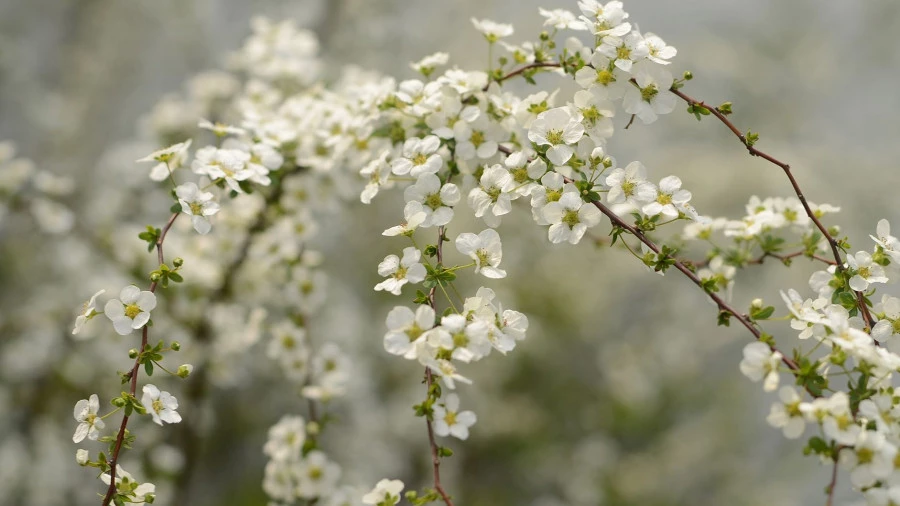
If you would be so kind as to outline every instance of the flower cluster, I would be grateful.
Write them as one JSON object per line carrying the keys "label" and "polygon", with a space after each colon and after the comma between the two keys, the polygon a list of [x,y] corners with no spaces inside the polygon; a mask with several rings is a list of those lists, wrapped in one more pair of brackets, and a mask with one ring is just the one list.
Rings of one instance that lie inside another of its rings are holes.
{"label": "flower cluster", "polygon": [[[809,439],[809,451],[843,464],[873,505],[900,494],[900,472],[895,467],[900,440],[892,373],[900,368],[900,300],[885,294],[874,306],[867,301],[881,285],[896,279],[900,244],[884,221],[878,224],[874,250],[840,257],[836,240],[817,221],[837,207],[808,205],[804,199],[752,199],[742,220],[704,218],[691,205],[692,194],[676,174],[653,179],[641,161],[619,164],[608,150],[618,112],[647,124],[674,110],[680,89],[691,74],[677,79],[666,69],[677,52],[657,35],[639,32],[620,1],[581,0],[578,14],[562,9],[539,11],[549,32],[517,45],[505,41],[516,32],[511,24],[472,19],[489,46],[490,64],[484,71],[447,67],[450,56],[439,52],[410,65],[422,77],[400,81],[348,67],[330,86],[320,85],[315,36],[291,23],[254,19],[252,36],[230,61],[246,78],[243,82],[228,74],[210,73],[189,85],[192,108],[178,108],[179,99],[168,98],[149,120],[170,145],[137,161],[152,163],[148,178],[171,191],[172,216],[162,230],[150,226],[139,236],[158,257],[147,291],[130,284],[102,307],[115,333],[125,337],[140,329],[140,346],[132,349],[133,368],[122,376],[131,390],[112,400],[117,412],[147,414],[156,425],[181,422],[176,397],[148,383],[137,400],[138,374],[160,368],[163,355],[180,347],[149,339],[158,288],[182,282],[180,257],[164,263],[163,241],[183,213],[200,236],[186,249],[199,259],[198,283],[211,294],[203,315],[187,315],[214,378],[216,367],[231,366],[264,334],[268,339],[267,355],[310,407],[306,416],[286,416],[271,428],[263,450],[268,459],[262,488],[278,504],[343,500],[349,493],[338,486],[342,470],[319,446],[328,402],[347,393],[352,361],[336,343],[313,340],[308,323],[324,306],[327,279],[320,268],[324,260],[308,246],[319,228],[316,215],[351,197],[366,204],[396,188],[403,191],[396,222],[381,234],[405,241],[378,264],[376,291],[415,298],[388,311],[382,345],[389,354],[419,363],[425,374],[425,399],[413,409],[426,420],[436,487],[406,494],[413,504],[450,500],[439,484],[439,458],[451,455],[434,437],[468,438],[478,416],[461,408],[459,384],[472,384],[463,369],[491,355],[511,353],[530,329],[526,314],[504,307],[494,289],[484,285],[463,296],[455,282],[469,267],[478,280],[506,279],[500,230],[504,216],[524,207],[552,244],[579,244],[607,218],[613,239],[659,273],[674,265],[701,287],[727,318],[736,317],[759,339],[745,347],[739,370],[781,396],[767,420],[790,438],[800,437],[810,423],[820,426],[822,435]],[[728,307],[737,270],[773,257],[787,264],[798,255],[829,264],[809,279],[815,298],[804,298],[794,289],[783,294],[800,339],[817,343],[810,351],[787,356],[757,325],[775,311],[755,300],[746,316]],[[119,502],[152,502],[153,484],[139,484],[117,466],[126,427],[122,423],[114,453],[91,462],[84,449],[77,454],[78,463],[97,468]],[[688,220],[679,241],[703,240],[714,245],[704,261],[686,264],[672,245],[657,247],[648,237],[666,224]],[[97,440],[105,426],[96,393],[76,404],[74,441]],[[566,97],[557,88],[519,96],[503,86],[517,76],[531,83],[541,71],[573,80],[579,90]],[[361,501],[375,505],[397,505],[404,484],[383,479]],[[72,332],[79,335],[97,314],[99,291],[84,306]],[[27,170],[1,170],[4,194],[19,192]],[[854,377],[848,393],[829,386],[830,373]],[[799,388],[779,385],[784,371],[793,375]],[[478,219],[475,229],[466,229],[466,212]],[[688,102],[698,118],[710,109]],[[283,287],[267,298],[260,286]],[[721,233],[729,243],[719,247],[712,234]],[[184,365],[174,375],[186,377],[193,367]],[[571,32],[562,44],[555,41],[559,32]],[[784,252],[794,238],[800,250]],[[0,151],[0,170],[10,156]],[[506,52],[494,60],[495,45]],[[640,240],[640,253],[628,241]],[[182,109],[195,116],[184,122]],[[821,258],[833,250],[835,261]]]}

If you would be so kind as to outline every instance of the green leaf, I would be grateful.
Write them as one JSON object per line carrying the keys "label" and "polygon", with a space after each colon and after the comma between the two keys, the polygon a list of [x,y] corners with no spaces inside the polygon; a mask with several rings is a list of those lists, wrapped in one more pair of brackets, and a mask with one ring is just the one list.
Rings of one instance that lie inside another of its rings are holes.
{"label": "green leaf", "polygon": [[153,372],[153,362],[148,360],[149,361],[144,362],[144,367],[145,371],[148,376],[152,376]]}
{"label": "green leaf", "polygon": [[772,306],[767,306],[769,307],[755,309],[750,313],[751,318],[755,320],[764,320],[770,318],[775,311],[775,308]]}

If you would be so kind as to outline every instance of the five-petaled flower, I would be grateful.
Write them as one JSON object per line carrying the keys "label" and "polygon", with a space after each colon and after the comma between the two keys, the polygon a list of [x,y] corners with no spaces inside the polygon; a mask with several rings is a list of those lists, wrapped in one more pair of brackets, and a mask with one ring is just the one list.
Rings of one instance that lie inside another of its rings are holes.
{"label": "five-petaled flower", "polygon": [[156,307],[157,302],[154,293],[147,291],[142,291],[136,286],[130,285],[122,289],[119,299],[112,299],[107,302],[104,308],[105,314],[112,322],[117,333],[121,335],[128,335],[134,330],[142,327],[147,324],[150,319],[150,311]]}

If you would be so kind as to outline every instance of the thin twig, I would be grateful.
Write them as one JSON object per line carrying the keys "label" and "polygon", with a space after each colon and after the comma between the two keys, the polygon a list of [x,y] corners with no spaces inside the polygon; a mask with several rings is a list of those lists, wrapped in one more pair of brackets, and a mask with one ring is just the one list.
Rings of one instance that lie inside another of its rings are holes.
{"label": "thin twig", "polygon": [[[425,416],[432,461],[434,488],[441,497],[446,506],[453,506],[453,502],[442,486],[440,476],[440,458],[433,428],[433,424],[430,416]],[[443,259],[443,255],[442,248],[445,229],[442,226],[438,228],[438,237],[436,249],[436,259],[438,265],[442,265]],[[426,387],[429,397],[431,394],[431,388],[434,381],[432,371],[426,365],[425,375],[426,383]],[[436,285],[430,289],[428,296],[429,305],[436,310],[435,298],[436,290]]]}
{"label": "thin twig", "polygon": [[[116,492],[116,469],[128,422],[130,416],[124,415],[118,431],[114,448],[109,461],[110,467],[110,483],[101,506],[108,506]],[[133,397],[136,395],[138,378],[142,355],[148,343],[149,333],[147,324],[142,329],[141,345],[137,356],[131,370],[128,374],[130,378],[129,394]],[[163,244],[168,233],[181,212],[174,212],[170,217],[161,232],[156,242],[157,256],[160,265],[164,263]],[[154,281],[150,283],[149,292],[155,293],[159,282]]]}
{"label": "thin twig", "polygon": [[[690,105],[706,109],[731,131],[745,147],[750,155],[761,158],[781,168],[788,179],[795,193],[808,216],[827,240],[835,261],[834,265],[840,273],[845,273],[844,261],[841,255],[837,240],[831,235],[812,210],[796,179],[793,174],[790,165],[756,148],[747,138],[717,107],[709,105],[702,101],[693,98],[673,87],[670,91]],[[865,302],[863,294],[859,292],[855,292],[858,307],[870,330],[874,325],[874,321]]]}

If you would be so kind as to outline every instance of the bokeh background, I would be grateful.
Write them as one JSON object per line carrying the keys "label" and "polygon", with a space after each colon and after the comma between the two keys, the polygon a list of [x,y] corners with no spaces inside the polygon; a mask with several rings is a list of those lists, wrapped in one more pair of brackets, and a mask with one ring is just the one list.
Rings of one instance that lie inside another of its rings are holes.
{"label": "bokeh background", "polygon": [[[471,28],[470,16],[515,23],[513,42],[531,40],[541,27],[537,7],[578,9],[574,1],[224,0],[3,0],[0,4],[0,139],[8,139],[39,169],[73,179],[74,187],[60,199],[76,216],[69,233],[46,234],[34,216],[10,209],[0,225],[0,505],[94,504],[101,485],[74,463],[72,405],[94,391],[105,401],[119,391],[114,371],[128,367],[127,343],[104,334],[91,341],[73,341],[69,330],[80,303],[98,289],[121,286],[142,271],[122,260],[142,247],[133,234],[110,234],[110,224],[161,219],[145,186],[146,167],[132,161],[159,147],[148,136],[155,104],[187,91],[185,83],[196,73],[219,68],[248,34],[250,17],[292,18],[320,35],[327,75],[350,63],[402,78],[414,77],[407,63],[442,49],[462,68],[481,69],[487,59],[483,39]],[[505,262],[509,282],[493,284],[504,302],[530,316],[529,338],[507,357],[494,356],[466,370],[476,384],[461,390],[464,404],[480,417],[469,441],[447,443],[457,453],[442,466],[447,486],[463,505],[822,505],[829,469],[801,456],[802,441],[786,441],[763,422],[772,398],[742,377],[737,367],[747,334],[715,326],[715,312],[694,287],[676,274],[658,278],[619,249],[551,246],[525,213],[503,223]],[[864,2],[694,0],[686,2],[635,0],[625,3],[633,21],[679,48],[673,71],[694,71],[686,92],[714,103],[733,100],[737,125],[761,132],[763,148],[790,162],[810,200],[842,206],[834,222],[861,248],[878,218],[896,219],[898,107],[900,4],[890,0]],[[374,291],[376,264],[396,246],[379,235],[401,212],[386,198],[368,209],[356,204],[323,216],[315,246],[326,254],[330,307],[313,324],[317,334],[339,342],[352,355],[356,372],[349,394],[334,407],[342,421],[328,429],[323,445],[344,468],[343,482],[366,489],[383,476],[400,478],[415,489],[430,481],[425,427],[409,408],[422,397],[418,367],[390,357],[382,351],[383,316],[397,299]],[[135,451],[129,468],[159,485],[158,504],[251,505],[266,503],[261,487],[265,430],[285,413],[302,413],[306,405],[267,370],[264,346],[257,343],[219,365],[241,373],[206,376],[201,386],[170,388],[184,402],[185,429],[139,427],[149,451]],[[620,117],[610,150],[620,162],[641,159],[654,175],[679,174],[702,214],[738,217],[750,195],[791,195],[779,170],[747,155],[725,129],[709,119],[699,123],[679,110],[655,124],[620,131],[626,119]],[[745,307],[755,296],[777,305],[779,288],[803,288],[813,266],[799,261],[789,270],[773,263],[738,274],[734,305]],[[772,332],[789,347],[791,331],[774,323]],[[838,498],[852,497],[844,479]],[[191,335],[182,335],[189,363]]]}

